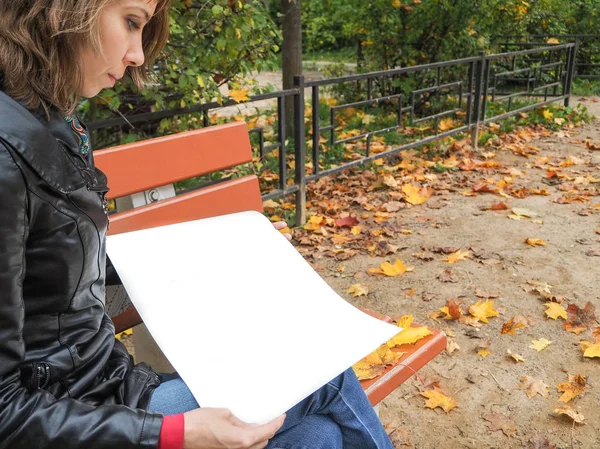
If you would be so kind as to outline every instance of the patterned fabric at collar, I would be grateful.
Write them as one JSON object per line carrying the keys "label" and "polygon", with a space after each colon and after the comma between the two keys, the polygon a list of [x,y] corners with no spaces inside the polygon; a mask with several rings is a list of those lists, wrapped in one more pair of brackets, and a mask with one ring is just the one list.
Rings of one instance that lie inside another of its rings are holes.
{"label": "patterned fabric at collar", "polygon": [[90,152],[90,140],[86,130],[81,124],[76,116],[64,116],[64,120],[69,124],[73,132],[78,139],[80,152],[83,155],[87,156]]}

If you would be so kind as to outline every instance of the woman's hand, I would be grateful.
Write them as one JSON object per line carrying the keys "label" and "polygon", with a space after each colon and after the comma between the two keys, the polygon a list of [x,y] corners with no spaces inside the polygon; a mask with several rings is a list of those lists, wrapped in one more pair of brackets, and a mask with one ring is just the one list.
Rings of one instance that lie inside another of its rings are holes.
{"label": "woman's hand", "polygon": [[[283,230],[288,227],[287,223],[284,221],[280,221],[278,222],[274,222],[273,225],[274,226],[276,230],[280,231]],[[290,241],[292,240],[292,234],[287,232],[283,234],[289,242]]]}
{"label": "woman's hand", "polygon": [[261,425],[254,425],[243,422],[233,415],[228,409],[200,408],[184,414],[185,428],[183,449],[263,449],[283,424],[286,415],[282,415],[268,423]]}

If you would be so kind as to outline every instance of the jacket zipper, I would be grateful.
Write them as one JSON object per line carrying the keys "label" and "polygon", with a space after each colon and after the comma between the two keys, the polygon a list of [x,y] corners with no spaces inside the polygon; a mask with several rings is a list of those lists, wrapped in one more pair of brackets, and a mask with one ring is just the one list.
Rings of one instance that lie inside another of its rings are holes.
{"label": "jacket zipper", "polygon": [[50,367],[45,363],[35,363],[34,366],[35,385],[38,390],[45,388],[49,384],[50,380]]}

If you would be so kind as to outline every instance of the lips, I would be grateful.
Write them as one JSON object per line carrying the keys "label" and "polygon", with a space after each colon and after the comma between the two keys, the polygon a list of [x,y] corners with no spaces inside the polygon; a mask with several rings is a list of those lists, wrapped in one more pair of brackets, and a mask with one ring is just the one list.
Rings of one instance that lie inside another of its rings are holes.
{"label": "lips", "polygon": [[114,86],[118,80],[122,78],[122,76],[116,76],[112,74],[109,73],[108,76],[111,82],[111,87],[115,87]]}

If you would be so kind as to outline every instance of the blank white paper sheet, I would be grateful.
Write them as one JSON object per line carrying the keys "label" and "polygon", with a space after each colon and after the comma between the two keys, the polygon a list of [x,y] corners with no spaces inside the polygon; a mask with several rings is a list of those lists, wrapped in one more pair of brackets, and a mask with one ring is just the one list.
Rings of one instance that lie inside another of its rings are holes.
{"label": "blank white paper sheet", "polygon": [[364,314],[341,298],[312,268],[267,218],[256,211],[229,215],[111,236],[107,240],[107,251],[133,303],[159,346],[190,389],[201,407],[226,407],[245,422],[263,423],[277,417],[398,333],[402,329]]}

